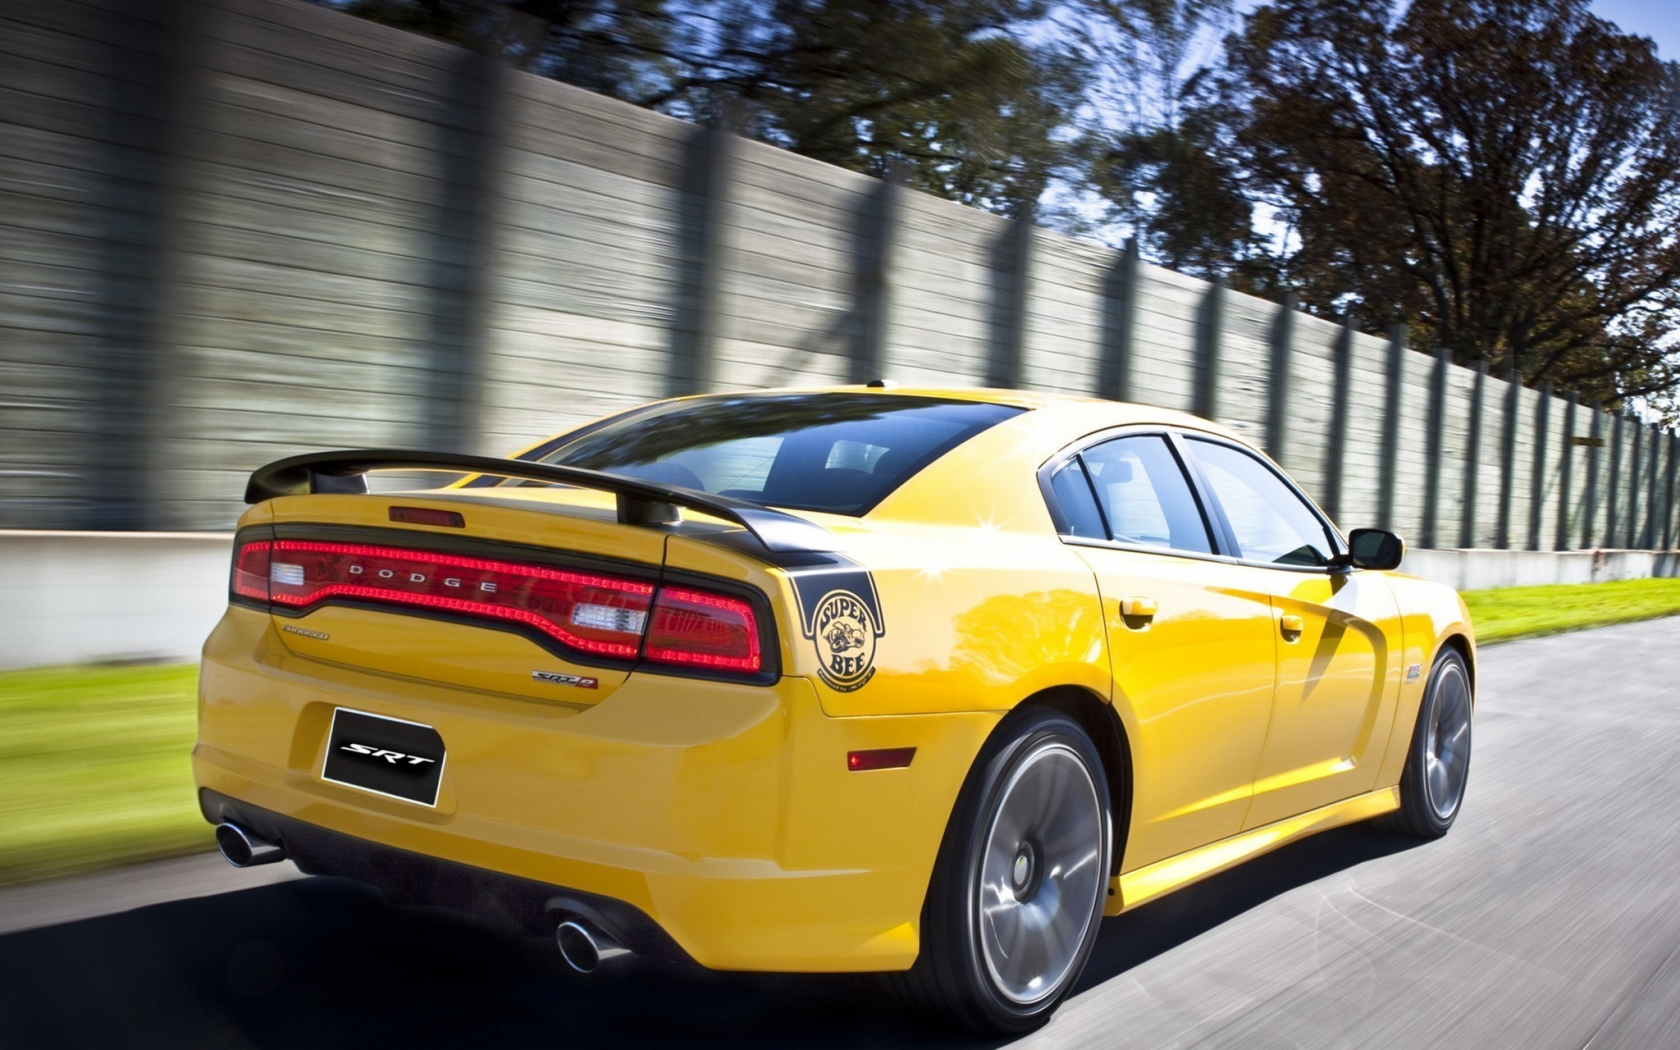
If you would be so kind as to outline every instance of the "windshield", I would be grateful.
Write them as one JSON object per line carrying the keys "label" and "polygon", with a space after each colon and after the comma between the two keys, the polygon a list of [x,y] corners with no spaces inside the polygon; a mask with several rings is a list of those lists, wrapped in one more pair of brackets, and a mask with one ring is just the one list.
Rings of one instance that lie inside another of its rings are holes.
{"label": "windshield", "polygon": [[962,442],[1023,409],[990,403],[883,394],[804,393],[720,395],[664,404],[620,417],[576,435],[565,435],[523,457],[547,463],[598,470],[780,507],[853,515],[863,515],[921,469]]}

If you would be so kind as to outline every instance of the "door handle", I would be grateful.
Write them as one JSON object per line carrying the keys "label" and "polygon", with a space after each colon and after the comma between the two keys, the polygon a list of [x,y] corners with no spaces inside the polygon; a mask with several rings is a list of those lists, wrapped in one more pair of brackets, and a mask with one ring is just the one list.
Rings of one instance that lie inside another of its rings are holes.
{"label": "door handle", "polygon": [[1304,630],[1305,624],[1304,620],[1300,615],[1286,614],[1280,618],[1280,629],[1286,641],[1292,642],[1298,639]]}
{"label": "door handle", "polygon": [[1158,608],[1156,601],[1151,598],[1134,596],[1122,599],[1121,604],[1121,613],[1128,626],[1142,626],[1141,622],[1134,625],[1133,621],[1149,621],[1157,614]]}

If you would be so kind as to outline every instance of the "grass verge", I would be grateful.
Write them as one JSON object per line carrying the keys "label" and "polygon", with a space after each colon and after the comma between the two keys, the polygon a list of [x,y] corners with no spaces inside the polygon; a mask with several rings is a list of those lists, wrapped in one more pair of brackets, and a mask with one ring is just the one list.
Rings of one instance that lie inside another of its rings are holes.
{"label": "grass verge", "polygon": [[0,672],[0,883],[30,880],[212,848],[214,835],[197,810],[189,757],[196,735],[196,666],[79,667]]}
{"label": "grass verge", "polygon": [[1464,592],[1463,596],[1471,612],[1479,644],[1680,614],[1680,579],[1643,579],[1613,582],[1509,588]]}
{"label": "grass verge", "polygon": [[[189,758],[195,735],[196,666],[80,667],[0,672],[0,883],[37,879],[213,848],[213,835],[196,808]],[[1680,613],[1680,580],[1651,580],[1514,588],[1465,593],[1481,644]]]}

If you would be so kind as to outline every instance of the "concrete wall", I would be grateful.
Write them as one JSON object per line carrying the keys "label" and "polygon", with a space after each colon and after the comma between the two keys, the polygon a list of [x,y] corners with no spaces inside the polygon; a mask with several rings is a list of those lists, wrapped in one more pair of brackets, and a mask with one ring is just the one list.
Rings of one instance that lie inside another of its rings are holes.
{"label": "concrete wall", "polygon": [[1680,577],[1680,557],[1674,553],[1643,550],[1521,551],[1486,549],[1422,549],[1408,551],[1400,571],[1447,584],[1459,590],[1477,590],[1510,587],[1603,582],[1657,577],[1668,578]]}
{"label": "concrete wall", "polygon": [[0,652],[0,668],[118,660],[192,661],[227,605],[232,534],[102,533],[33,531],[0,531]]}
{"label": "concrete wall", "polygon": [[[1006,384],[1195,409],[1205,396],[1214,416],[1272,450],[1315,496],[1340,472],[1343,526],[1390,524],[1418,546],[1458,544],[1467,522],[1473,545],[1553,549],[1562,504],[1567,547],[1670,545],[1674,534],[1674,440],[1582,408],[1575,435],[1599,425],[1601,448],[1570,445],[1561,400],[1490,377],[1482,385],[1481,427],[1470,428],[1475,375],[1364,332],[1351,336],[1345,440],[1331,440],[1339,325],[1251,298],[1087,244],[497,66],[454,47],[292,0],[7,0],[0,24],[0,527],[183,530],[228,529],[248,471],[278,456],[327,447],[416,445],[504,453],[588,418],[664,394],[889,376],[906,383]],[[1463,500],[1474,447],[1477,499]],[[1391,374],[1397,382],[1397,418],[1387,412]],[[1584,486],[1594,456],[1598,478],[1590,502]]]}

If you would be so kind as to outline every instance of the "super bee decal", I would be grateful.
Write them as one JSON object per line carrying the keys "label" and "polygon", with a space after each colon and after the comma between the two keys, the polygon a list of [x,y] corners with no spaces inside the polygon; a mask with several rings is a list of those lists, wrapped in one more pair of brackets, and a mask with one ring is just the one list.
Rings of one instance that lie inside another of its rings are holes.
{"label": "super bee decal", "polygon": [[876,639],[882,633],[874,616],[861,598],[847,591],[837,590],[826,594],[818,604],[814,619],[814,640],[819,662],[819,675],[831,688],[841,692],[849,692],[860,688],[872,678]]}
{"label": "super bee decal", "polygon": [[796,568],[791,573],[799,601],[803,635],[813,643],[819,664],[818,673],[824,683],[837,692],[851,692],[863,687],[873,676],[877,641],[886,631],[873,576],[845,558],[832,557],[826,565]]}

